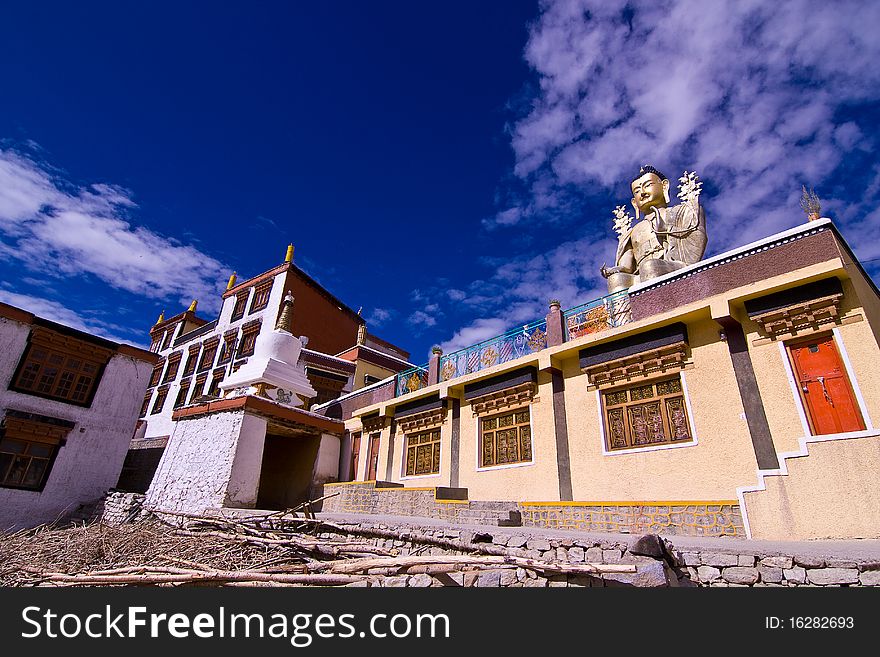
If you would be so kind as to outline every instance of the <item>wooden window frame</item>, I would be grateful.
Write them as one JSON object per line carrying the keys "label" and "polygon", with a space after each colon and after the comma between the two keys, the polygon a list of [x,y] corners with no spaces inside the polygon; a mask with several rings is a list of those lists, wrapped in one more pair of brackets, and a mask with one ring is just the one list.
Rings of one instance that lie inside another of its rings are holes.
{"label": "wooden window frame", "polygon": [[186,405],[187,399],[192,381],[192,379],[182,379],[173,407],[175,410],[185,405]]}
{"label": "wooden window frame", "polygon": [[[603,449],[605,454],[631,453],[635,451],[662,449],[696,444],[696,439],[689,407],[686,385],[680,372],[672,376],[647,378],[630,382],[626,385],[603,388],[598,391],[602,413]],[[655,404],[659,410],[659,416],[663,439],[644,442],[637,442],[636,430],[633,424],[637,416],[643,422],[645,417],[633,415],[632,410],[646,408]],[[676,409],[668,403],[678,401],[677,410],[681,412],[687,436],[674,438],[675,431],[670,414]],[[612,431],[612,424],[621,422],[623,427],[622,444],[611,445],[615,435]],[[664,392],[659,386],[672,383],[671,390]],[[651,387],[650,396],[643,396]],[[612,419],[612,413],[617,417]]]}
{"label": "wooden window frame", "polygon": [[209,396],[220,397],[219,384],[225,379],[225,368],[216,368],[212,373],[211,378],[211,382],[206,393],[203,393]]}
{"label": "wooden window frame", "polygon": [[166,364],[166,360],[163,358],[158,362],[154,365],[148,385],[148,387],[152,388],[159,384],[162,378],[162,374]]}
{"label": "wooden window frame", "polygon": [[[531,404],[513,408],[509,408],[501,412],[483,416],[477,418],[478,435],[477,470],[483,470],[527,465],[534,463],[534,433],[532,429],[532,421]],[[508,430],[517,428],[516,459],[498,462],[498,436],[501,420],[513,415],[513,423],[502,428]],[[523,434],[523,429],[527,429],[528,449],[524,449]],[[528,415],[526,421],[516,417],[524,413]],[[493,442],[487,452],[487,439]],[[487,454],[490,458],[487,463]],[[494,426],[486,426],[494,423]]]}
{"label": "wooden window frame", "polygon": [[[198,361],[197,372],[201,373],[210,370],[214,365],[216,359],[220,341],[219,337],[203,342],[202,347],[201,354]],[[210,359],[207,358],[210,353]]]}
{"label": "wooden window frame", "polygon": [[12,391],[83,407],[90,407],[112,352],[102,347],[93,347],[81,341],[52,333],[42,329],[35,329],[12,378],[9,387]]}
{"label": "wooden window frame", "polygon": [[[403,477],[408,478],[436,476],[440,475],[442,452],[441,441],[442,443],[441,426],[436,426],[426,430],[410,433],[405,435],[403,467]],[[419,471],[419,458],[424,447],[430,447],[430,471]]]}
{"label": "wooden window frame", "polygon": [[207,380],[207,373],[196,376],[190,389],[190,398],[189,402],[190,404],[194,403],[196,398],[204,394],[204,386]]}
{"label": "wooden window frame", "polygon": [[268,307],[270,297],[274,282],[274,279],[259,284],[254,287],[254,292],[248,314],[253,314]]}
{"label": "wooden window frame", "polygon": [[253,355],[256,341],[259,335],[261,328],[261,322],[257,321],[243,327],[236,357],[241,358]]}
{"label": "wooden window frame", "polygon": [[194,345],[189,348],[187,358],[182,376],[186,377],[191,375],[195,372],[198,362],[199,354],[201,347],[200,343],[199,345]]}
{"label": "wooden window frame", "polygon": [[147,414],[149,410],[150,402],[152,398],[153,389],[148,389],[144,397],[139,417],[144,418]]}
{"label": "wooden window frame", "polygon": [[238,328],[225,332],[220,348],[220,353],[217,362],[218,365],[223,364],[228,364],[232,359],[238,336]]}
{"label": "wooden window frame", "polygon": [[177,376],[182,358],[182,352],[178,352],[169,355],[167,360],[168,365],[162,378],[162,383],[167,383],[173,381]]}
{"label": "wooden window frame", "polygon": [[157,389],[157,395],[150,413],[152,415],[160,414],[163,410],[166,402],[169,390],[169,386],[162,386]]}
{"label": "wooden window frame", "polygon": [[233,309],[231,316],[230,321],[234,322],[244,317],[245,311],[250,294],[251,288],[247,288],[247,289],[236,294]]}
{"label": "wooden window frame", "polygon": [[162,343],[160,350],[164,350],[170,347],[174,336],[174,327],[167,329],[163,338]]}
{"label": "wooden window frame", "polygon": [[[7,488],[40,492],[44,489],[52,470],[59,451],[64,445],[71,427],[52,425],[37,421],[14,418],[7,416],[0,425],[0,488]],[[44,466],[38,481],[27,485],[23,483],[24,477],[30,469],[35,459],[43,462]],[[13,483],[10,478],[15,462],[22,457],[29,459],[22,473],[21,481]],[[13,451],[15,442],[24,443],[24,448],[19,451]],[[37,454],[31,453],[32,448]],[[3,458],[4,455],[13,458]]]}

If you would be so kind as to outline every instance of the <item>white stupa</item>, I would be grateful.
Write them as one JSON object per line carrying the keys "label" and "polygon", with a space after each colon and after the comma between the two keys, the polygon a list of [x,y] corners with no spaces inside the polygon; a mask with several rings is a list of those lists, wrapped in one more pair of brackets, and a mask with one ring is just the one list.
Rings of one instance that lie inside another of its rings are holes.
{"label": "white stupa", "polygon": [[301,351],[303,347],[303,339],[295,337],[291,332],[292,308],[294,299],[290,290],[286,294],[274,331],[261,333],[256,342],[254,353],[245,364],[221,383],[220,388],[226,398],[252,395],[264,397],[283,405],[291,407],[298,407],[303,405],[302,397],[311,398],[317,394],[307,378],[304,366],[300,359]]}

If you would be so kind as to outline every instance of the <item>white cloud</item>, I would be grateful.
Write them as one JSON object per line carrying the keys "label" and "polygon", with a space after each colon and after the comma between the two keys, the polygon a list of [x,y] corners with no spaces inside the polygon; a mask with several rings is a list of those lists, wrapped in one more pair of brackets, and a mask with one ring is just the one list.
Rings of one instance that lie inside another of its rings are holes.
{"label": "white cloud", "polygon": [[421,310],[417,310],[410,315],[407,319],[408,323],[414,327],[431,327],[436,325],[437,321],[436,317]]}
{"label": "white cloud", "polygon": [[111,185],[96,184],[83,188],[74,187],[47,166],[10,150],[0,150],[0,234],[4,239],[0,249],[5,257],[17,259],[29,270],[51,275],[71,276],[89,274],[118,289],[149,298],[173,300],[183,305],[196,297],[205,311],[217,310],[229,268],[196,248],[132,223],[126,213],[136,206],[128,191]]}
{"label": "white cloud", "polygon": [[[551,295],[569,307],[607,293],[598,271],[603,262],[613,263],[616,245],[610,219],[613,206],[630,202],[629,182],[642,163],[657,166],[675,181],[684,169],[697,170],[711,191],[702,197],[707,210],[710,255],[746,243],[805,221],[798,205],[802,183],[814,186],[843,230],[860,236],[855,246],[862,259],[880,256],[880,166],[858,180],[840,174],[849,157],[873,150],[876,128],[852,108],[880,101],[880,42],[866,26],[880,24],[880,4],[869,0],[828,3],[821,1],[709,3],[695,0],[542,0],[540,17],[531,27],[524,57],[538,80],[528,111],[510,127],[516,185],[499,191],[499,212],[482,224],[489,230],[547,231],[546,223],[583,217],[574,238],[543,253],[496,262],[494,274],[467,287],[470,294],[456,302],[481,314],[442,345],[449,351],[491,337],[523,322],[542,318]],[[594,206],[599,195],[615,199],[597,212]]]}
{"label": "white cloud", "polygon": [[374,308],[366,318],[368,326],[380,326],[392,318],[393,312],[389,310],[381,308]]}
{"label": "white cloud", "polygon": [[[708,199],[711,250],[720,251],[740,244],[744,233],[765,235],[803,221],[793,192],[805,183],[821,189],[852,149],[870,149],[874,144],[856,118],[835,124],[839,110],[880,99],[880,41],[864,26],[880,24],[880,3],[865,1],[827,3],[823,1],[708,3],[691,0],[646,0],[631,2],[600,0],[544,0],[540,17],[531,30],[524,57],[537,75],[538,87],[529,112],[511,127],[515,174],[529,190],[518,205],[503,207],[489,224],[501,226],[554,219],[547,207],[566,206],[571,196],[586,191],[612,191],[622,203],[628,201],[628,182],[640,164],[651,163],[676,179],[683,169],[695,169],[721,191]],[[598,229],[608,230],[604,216],[591,219]],[[778,207],[786,211],[767,214]]]}
{"label": "white cloud", "polygon": [[117,337],[115,330],[124,332],[130,329],[85,316],[81,312],[70,309],[60,303],[34,296],[15,293],[4,289],[0,289],[0,302],[13,306],[31,313],[38,317],[117,342],[144,347],[145,345],[134,342],[128,338]]}

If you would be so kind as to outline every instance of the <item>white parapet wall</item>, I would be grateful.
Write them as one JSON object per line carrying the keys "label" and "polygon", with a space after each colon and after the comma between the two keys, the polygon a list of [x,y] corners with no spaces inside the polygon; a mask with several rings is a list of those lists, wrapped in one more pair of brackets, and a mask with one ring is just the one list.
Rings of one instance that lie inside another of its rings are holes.
{"label": "white parapet wall", "polygon": [[146,496],[145,506],[150,509],[199,514],[209,509],[227,506],[251,508],[256,504],[266,431],[266,420],[238,409],[199,416],[177,422]]}

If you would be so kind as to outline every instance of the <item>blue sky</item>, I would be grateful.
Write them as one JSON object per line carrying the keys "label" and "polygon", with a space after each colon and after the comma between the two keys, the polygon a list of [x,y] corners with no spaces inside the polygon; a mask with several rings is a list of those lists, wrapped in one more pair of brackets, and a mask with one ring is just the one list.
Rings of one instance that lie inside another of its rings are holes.
{"label": "blue sky", "polygon": [[432,343],[455,349],[543,315],[552,296],[571,306],[603,294],[598,268],[615,257],[611,210],[629,199],[628,182],[641,163],[652,163],[673,179],[695,168],[703,179],[711,255],[803,222],[798,200],[802,184],[813,185],[823,201],[823,215],[833,217],[873,275],[880,260],[880,167],[875,156],[880,120],[880,44],[870,26],[880,26],[880,2],[709,3],[684,1],[452,2],[377,2],[239,4],[228,8],[212,3],[21,3],[0,10],[0,300],[115,339],[142,345],[160,310],[175,314],[197,297],[201,314],[213,317],[230,271],[252,276],[281,262],[287,242],[296,244],[296,262],[355,310],[361,306],[371,331],[412,351],[414,362],[423,362]]}

